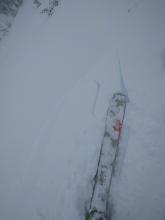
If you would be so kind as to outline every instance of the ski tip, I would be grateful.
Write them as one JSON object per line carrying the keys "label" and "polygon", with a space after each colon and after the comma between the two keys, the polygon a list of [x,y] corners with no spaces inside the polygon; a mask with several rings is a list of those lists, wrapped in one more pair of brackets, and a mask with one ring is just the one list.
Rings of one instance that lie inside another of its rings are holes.
{"label": "ski tip", "polygon": [[114,94],[115,97],[117,95],[125,97],[125,102],[128,103],[130,101],[128,96],[128,92],[126,91],[121,90],[119,91],[115,93]]}

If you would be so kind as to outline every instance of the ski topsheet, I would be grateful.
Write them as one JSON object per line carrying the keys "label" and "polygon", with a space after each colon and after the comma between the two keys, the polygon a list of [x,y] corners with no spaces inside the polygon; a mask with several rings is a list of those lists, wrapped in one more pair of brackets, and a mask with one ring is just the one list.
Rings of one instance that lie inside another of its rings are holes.
{"label": "ski topsheet", "polygon": [[109,206],[108,202],[109,198],[110,187],[115,166],[116,159],[118,151],[121,132],[122,127],[125,113],[127,98],[124,94],[120,93],[115,93],[113,96],[109,107],[107,113],[105,129],[100,152],[96,174],[94,182],[93,190],[90,203],[90,210],[88,215],[87,220],[107,220],[108,218]]}

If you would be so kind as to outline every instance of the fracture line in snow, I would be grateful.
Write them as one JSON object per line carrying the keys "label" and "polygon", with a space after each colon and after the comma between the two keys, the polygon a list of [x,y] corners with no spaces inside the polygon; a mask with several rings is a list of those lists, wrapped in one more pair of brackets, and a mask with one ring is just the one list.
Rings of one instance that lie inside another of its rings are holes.
{"label": "fracture line in snow", "polygon": [[98,98],[100,90],[100,86],[101,86],[99,82],[97,81],[95,81],[97,88],[96,89],[96,93],[94,99],[94,101],[92,109],[92,113],[95,118],[95,111],[96,105]]}

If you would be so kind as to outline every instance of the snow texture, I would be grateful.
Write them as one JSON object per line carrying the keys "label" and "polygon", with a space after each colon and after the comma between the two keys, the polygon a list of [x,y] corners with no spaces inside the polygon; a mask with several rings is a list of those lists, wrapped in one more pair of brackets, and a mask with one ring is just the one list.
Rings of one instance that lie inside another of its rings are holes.
{"label": "snow texture", "polygon": [[[121,90],[121,82],[124,82],[124,87],[128,93],[130,102],[127,109],[115,174],[112,184],[110,198],[112,206],[112,220],[165,220],[165,207],[165,174],[164,170],[165,160],[165,103],[164,99],[165,89],[165,60],[164,56],[165,44],[165,30],[164,26],[165,14],[165,0],[159,0],[62,0],[52,16],[43,16],[34,5],[32,0],[26,0],[20,9],[9,33],[0,43],[0,172],[0,220],[56,220],[77,219],[84,220],[86,203],[90,198],[92,191],[92,183],[96,170],[105,124],[105,119],[109,101],[114,93]],[[122,79],[119,69],[119,59],[121,67]]]}
{"label": "snow texture", "polygon": [[1,14],[0,15],[0,40],[2,40],[5,35],[9,32],[13,19],[13,17],[8,15],[9,16]]}

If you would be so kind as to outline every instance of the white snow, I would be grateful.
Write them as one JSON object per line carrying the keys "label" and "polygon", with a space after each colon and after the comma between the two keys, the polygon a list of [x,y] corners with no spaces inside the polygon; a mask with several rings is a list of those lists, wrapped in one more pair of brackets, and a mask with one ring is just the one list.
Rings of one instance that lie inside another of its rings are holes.
{"label": "white snow", "polygon": [[7,37],[0,43],[0,177],[0,220],[49,220],[84,219],[85,202],[90,199],[92,187],[91,183],[94,176],[105,124],[105,114],[112,94],[120,90],[120,79],[117,55],[119,54],[124,82],[129,95],[130,102],[127,106],[127,110],[116,171],[111,190],[113,201],[113,220],[156,220],[165,220],[165,214],[164,208],[165,202],[165,174],[164,170],[165,152],[164,138],[165,134],[165,103],[164,99],[165,89],[165,61],[164,57],[165,41],[165,4],[164,0],[101,0],[63,0],[57,8],[54,15],[50,17],[40,14],[38,9],[34,7],[32,1],[25,1],[21,8]]}
{"label": "white snow", "polygon": [[13,22],[13,17],[12,16],[8,16],[1,14],[0,15],[0,39],[1,41],[8,32],[9,32],[11,26],[12,20]]}

